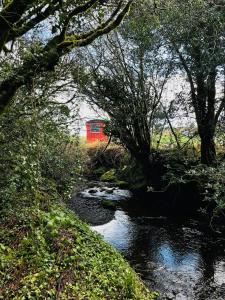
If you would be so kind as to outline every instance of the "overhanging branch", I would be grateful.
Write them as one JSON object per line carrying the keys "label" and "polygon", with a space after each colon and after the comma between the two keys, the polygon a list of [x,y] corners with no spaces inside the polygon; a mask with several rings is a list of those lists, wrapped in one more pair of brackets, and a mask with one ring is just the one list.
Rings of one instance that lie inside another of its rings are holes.
{"label": "overhanging branch", "polygon": [[[94,30],[83,36],[82,35],[82,39],[76,39],[69,41],[65,39],[64,30],[67,27],[68,19],[65,20],[63,31],[58,35],[54,37],[48,42],[46,46],[35,55],[25,61],[21,66],[14,70],[11,76],[4,80],[0,85],[0,113],[4,111],[5,107],[8,105],[18,89],[29,82],[30,79],[41,74],[45,72],[52,71],[59,61],[60,57],[69,52],[76,47],[80,47],[85,46],[89,44],[93,41],[100,36],[108,33],[120,24],[124,17],[128,11],[133,0],[129,0],[122,10],[121,9],[122,0],[118,5],[114,12],[113,11],[111,15],[103,24],[99,26]],[[85,5],[76,7],[69,17],[72,18],[75,14],[83,12],[92,7],[96,2],[96,0],[89,0]]]}

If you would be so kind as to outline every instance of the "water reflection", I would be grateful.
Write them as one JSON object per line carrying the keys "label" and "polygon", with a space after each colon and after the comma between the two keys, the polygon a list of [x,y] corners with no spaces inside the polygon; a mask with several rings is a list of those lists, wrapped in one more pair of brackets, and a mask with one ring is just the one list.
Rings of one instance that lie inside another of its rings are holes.
{"label": "water reflection", "polygon": [[113,220],[106,224],[92,227],[94,230],[103,235],[104,239],[121,251],[151,288],[159,290],[162,294],[161,299],[194,299],[206,299],[210,300],[225,299],[225,260],[224,243],[220,241],[218,244],[215,244],[216,238],[211,237],[197,229],[191,226],[174,224],[169,222],[165,222],[161,225],[152,223],[151,219],[147,217],[138,218],[121,210],[117,210]]}
{"label": "water reflection", "polygon": [[125,252],[129,250],[132,246],[132,241],[135,234],[135,227],[133,223],[129,220],[129,218],[124,212],[117,210],[115,213],[114,219],[108,223],[106,224],[92,227],[93,229],[104,236],[104,239],[119,250]]}
{"label": "water reflection", "polygon": [[167,268],[168,268],[172,271],[183,271],[193,273],[197,268],[199,264],[200,260],[200,256],[198,253],[194,252],[190,252],[186,254],[181,254],[177,252],[173,251],[172,247],[166,243],[159,246],[156,256],[156,259],[159,264],[163,265]]}

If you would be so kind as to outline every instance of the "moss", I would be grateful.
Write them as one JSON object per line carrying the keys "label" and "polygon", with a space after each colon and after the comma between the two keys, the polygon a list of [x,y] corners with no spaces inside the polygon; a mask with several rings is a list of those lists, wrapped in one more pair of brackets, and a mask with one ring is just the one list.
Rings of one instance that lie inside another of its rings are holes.
{"label": "moss", "polygon": [[155,299],[155,294],[150,292],[138,278],[136,274],[118,252],[103,241],[101,237],[97,234],[92,232],[89,227],[78,219],[73,213],[69,211],[62,205],[58,204],[53,204],[43,208],[35,206],[27,208],[14,208],[3,216],[0,226],[1,243],[0,246],[0,299],[12,299],[94,299],[114,299],[118,300],[133,299]]}
{"label": "moss", "polygon": [[117,179],[116,174],[116,170],[114,169],[112,169],[108,171],[103,174],[100,178],[101,181],[108,182],[115,182]]}
{"label": "moss", "polygon": [[123,189],[129,188],[129,184],[125,181],[120,180],[116,180],[116,185],[121,188],[125,188]]}
{"label": "moss", "polygon": [[140,167],[135,164],[130,164],[132,165],[125,165],[122,169],[117,172],[118,179],[122,182],[122,186],[124,184],[125,185],[120,187],[128,188],[131,190],[146,190],[147,185],[142,171]]}

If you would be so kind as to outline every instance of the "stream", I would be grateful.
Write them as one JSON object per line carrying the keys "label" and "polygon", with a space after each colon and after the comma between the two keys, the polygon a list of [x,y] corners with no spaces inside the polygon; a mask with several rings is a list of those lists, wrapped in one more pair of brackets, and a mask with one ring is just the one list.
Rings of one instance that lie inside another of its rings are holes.
{"label": "stream", "polygon": [[[225,237],[214,233],[210,230],[200,225],[198,220],[190,219],[183,220],[171,219],[160,216],[152,216],[150,211],[145,207],[138,206],[138,199],[133,199],[129,191],[121,190],[111,186],[102,187],[104,186],[98,186],[88,188],[72,198],[70,206],[81,218],[90,224],[92,229],[102,235],[105,241],[118,249],[145,282],[150,289],[159,291],[160,295],[159,299],[193,300],[197,299],[212,300],[225,300]],[[105,201],[112,201],[106,204]],[[111,205],[111,203],[116,203],[116,205]]]}

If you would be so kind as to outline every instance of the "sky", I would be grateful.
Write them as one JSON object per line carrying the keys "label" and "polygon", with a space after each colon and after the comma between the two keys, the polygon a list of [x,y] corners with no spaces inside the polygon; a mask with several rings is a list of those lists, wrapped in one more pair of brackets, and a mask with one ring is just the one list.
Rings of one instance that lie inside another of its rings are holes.
{"label": "sky", "polygon": [[[80,115],[81,119],[78,125],[80,129],[80,136],[86,136],[86,129],[85,125],[86,121],[88,121],[92,119],[103,119],[108,118],[107,114],[100,110],[95,106],[93,105],[91,106],[86,103],[83,101],[80,105]],[[167,86],[163,93],[164,104],[165,108],[169,106],[171,101],[175,98],[175,95],[181,93],[179,92],[188,91],[188,87],[187,83],[182,76],[174,76],[168,81]],[[184,116],[184,112],[181,110],[178,112],[179,116],[171,120],[171,123],[176,127],[183,127],[190,126],[190,122],[194,122],[194,115],[193,118],[188,118]]]}

